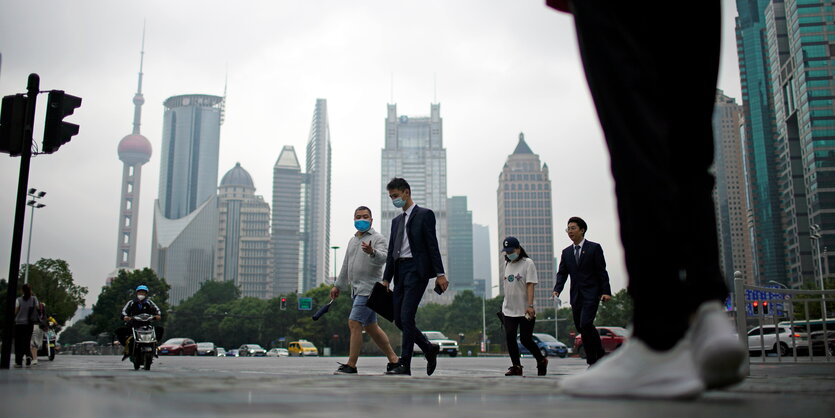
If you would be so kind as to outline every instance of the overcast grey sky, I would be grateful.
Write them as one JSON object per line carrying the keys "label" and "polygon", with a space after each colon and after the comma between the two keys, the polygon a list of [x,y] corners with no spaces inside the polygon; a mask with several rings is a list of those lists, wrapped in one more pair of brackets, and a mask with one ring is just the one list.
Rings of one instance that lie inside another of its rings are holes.
{"label": "overcast grey sky", "polygon": [[[83,98],[83,106],[68,120],[81,125],[80,134],[54,154],[35,157],[32,162],[29,186],[47,191],[46,206],[35,214],[31,258],[62,258],[69,262],[78,283],[89,287],[88,305],[94,303],[107,274],[115,267],[121,164],[115,150],[120,139],[131,132],[143,21],[147,21],[142,132],[151,141],[155,153],[143,169],[139,224],[137,267],[149,266],[153,202],[157,195],[163,110],[162,103],[169,96],[192,93],[222,95],[228,70],[228,98],[221,138],[219,178],[238,162],[251,173],[258,193],[271,202],[273,165],[283,145],[294,145],[302,163],[316,98],[327,98],[333,153],[331,245],[344,246],[353,232],[352,209],[363,204],[380,213],[380,162],[387,102],[397,103],[399,114],[426,116],[435,97],[441,105],[448,162],[448,194],[468,196],[474,223],[490,225],[491,244],[498,252],[496,191],[502,164],[515,147],[519,132],[524,132],[529,146],[550,166],[556,232],[571,215],[583,216],[589,224],[588,239],[602,243],[607,254],[613,292],[625,287],[626,279],[607,152],[582,71],[571,17],[544,7],[544,0],[302,1],[184,1],[4,0],[0,6],[0,95],[24,92],[28,73],[39,73],[42,90],[61,89]],[[19,158],[0,157],[0,277],[7,277]],[[725,0],[720,88],[740,102],[740,87],[733,30],[734,2]],[[560,231],[555,236],[555,253],[569,242]],[[40,143],[43,123],[37,122],[35,138]],[[42,121],[45,97],[41,95],[38,113]]]}

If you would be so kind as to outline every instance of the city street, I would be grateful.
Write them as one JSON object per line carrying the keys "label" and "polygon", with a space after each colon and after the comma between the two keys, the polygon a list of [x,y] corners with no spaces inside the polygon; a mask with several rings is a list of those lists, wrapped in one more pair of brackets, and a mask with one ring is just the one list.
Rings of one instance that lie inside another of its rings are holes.
{"label": "city street", "polygon": [[[424,359],[415,358],[412,377],[382,376],[386,360],[380,357],[360,358],[358,376],[332,375],[342,357],[290,358],[161,357],[149,371],[134,371],[128,361],[122,362],[115,356],[79,356],[63,355],[34,367],[0,371],[0,408],[4,417],[40,416],[55,417],[165,417],[268,416],[283,415],[318,417],[322,416],[421,417],[447,416],[464,417],[505,416],[635,416],[715,417],[728,416],[771,416],[830,417],[835,409],[835,363],[776,364],[771,358],[764,364],[753,362],[751,376],[743,384],[725,391],[708,392],[696,401],[645,401],[576,399],[560,393],[559,382],[564,376],[582,372],[585,368],[583,361],[575,358],[551,358],[548,377],[503,377],[510,360],[506,358],[439,358],[438,371],[429,378],[423,373]],[[522,360],[526,374],[535,374],[534,359],[528,358]]]}

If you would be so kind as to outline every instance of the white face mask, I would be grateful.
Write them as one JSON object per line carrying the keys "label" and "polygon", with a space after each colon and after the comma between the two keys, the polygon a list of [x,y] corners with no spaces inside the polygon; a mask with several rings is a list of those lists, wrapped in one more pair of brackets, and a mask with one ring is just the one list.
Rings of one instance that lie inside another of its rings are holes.
{"label": "white face mask", "polygon": [[141,301],[145,299],[146,297],[145,295],[139,294],[141,295],[137,295],[137,299]]}

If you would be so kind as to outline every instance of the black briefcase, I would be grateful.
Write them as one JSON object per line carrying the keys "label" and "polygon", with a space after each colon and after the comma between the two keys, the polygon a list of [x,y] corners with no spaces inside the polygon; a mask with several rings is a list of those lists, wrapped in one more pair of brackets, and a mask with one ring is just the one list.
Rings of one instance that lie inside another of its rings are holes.
{"label": "black briefcase", "polygon": [[390,321],[393,321],[393,295],[388,289],[379,282],[375,283],[375,284],[371,294],[367,302],[366,306],[374,311],[381,316]]}

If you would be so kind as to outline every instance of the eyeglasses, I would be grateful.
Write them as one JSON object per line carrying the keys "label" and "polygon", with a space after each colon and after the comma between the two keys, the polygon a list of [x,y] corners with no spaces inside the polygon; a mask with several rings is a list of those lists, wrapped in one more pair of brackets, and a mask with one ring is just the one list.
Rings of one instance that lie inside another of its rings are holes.
{"label": "eyeglasses", "polygon": [[579,230],[579,227],[575,226],[570,226],[572,227],[567,227],[565,230],[565,232],[567,232]]}

